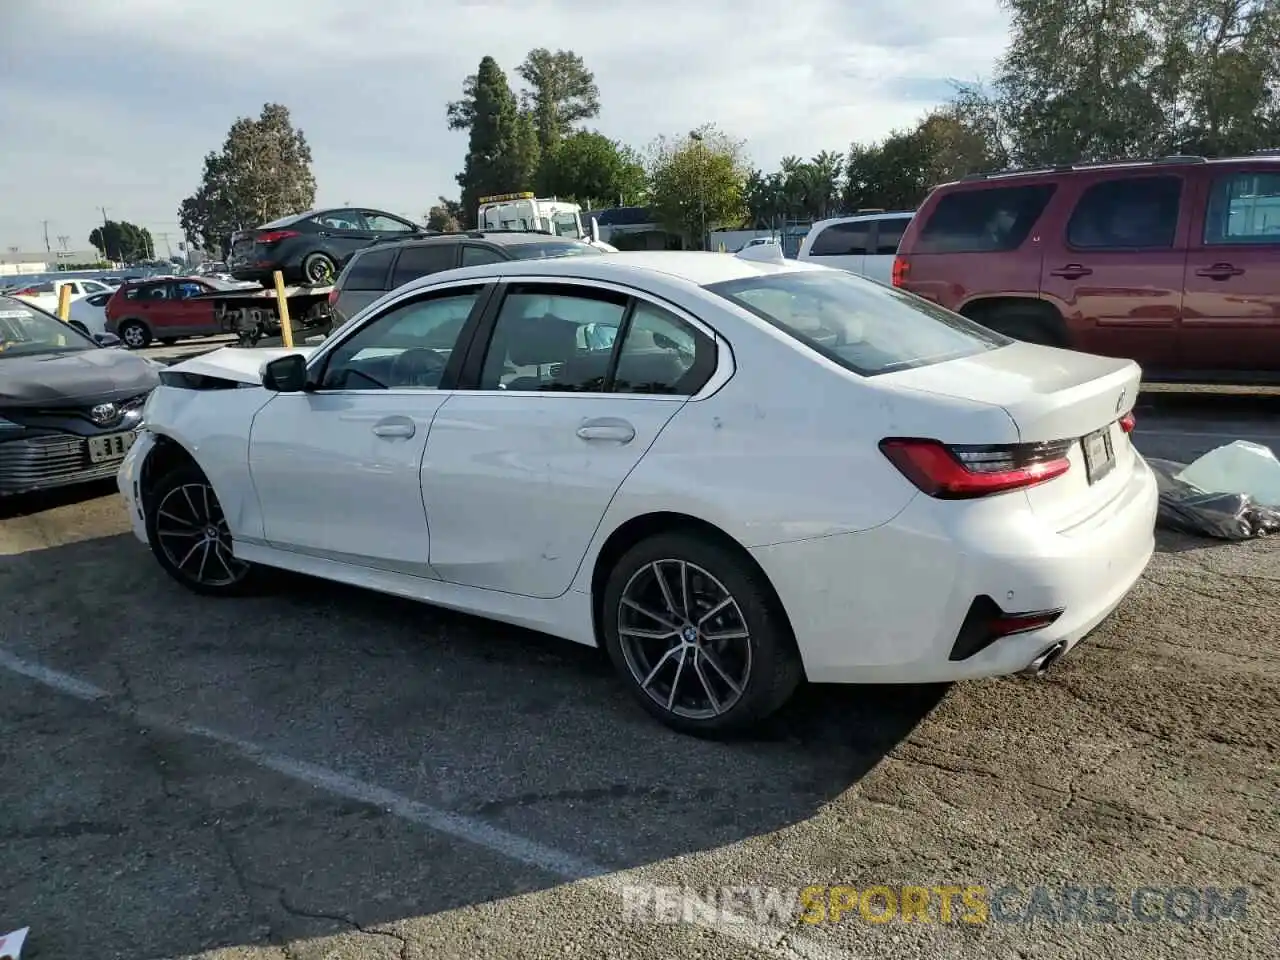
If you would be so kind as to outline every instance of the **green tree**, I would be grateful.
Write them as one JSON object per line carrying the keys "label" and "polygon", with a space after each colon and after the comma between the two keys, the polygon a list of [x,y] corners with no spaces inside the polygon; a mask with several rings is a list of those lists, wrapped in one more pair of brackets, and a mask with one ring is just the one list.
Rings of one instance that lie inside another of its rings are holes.
{"label": "green tree", "polygon": [[288,107],[270,102],[264,106],[258,118],[240,117],[232,125],[220,151],[207,154],[200,188],[180,204],[179,219],[187,239],[208,249],[224,248],[232,232],[306,210],[315,202],[316,182],[311,170],[311,152],[303,132],[293,127]]}
{"label": "green tree", "polygon": [[783,220],[789,216],[785,192],[784,176],[780,171],[768,174],[759,169],[754,169],[748,172],[744,182],[743,198],[747,213],[747,222],[750,229],[780,229],[783,225]]}
{"label": "green tree", "polygon": [[536,131],[540,150],[545,158],[553,153],[560,142],[577,124],[597,116],[600,110],[599,91],[592,72],[587,69],[582,57],[569,50],[550,51],[546,48],[537,48],[530,51],[515,73],[530,87],[522,96],[522,107],[530,115]]}
{"label": "green tree", "polygon": [[126,221],[116,221],[108,220],[103,226],[94,228],[88,238],[90,244],[102,251],[107,260],[119,262],[135,262],[154,257],[154,245],[152,237],[148,229]]}
{"label": "green tree", "polygon": [[641,160],[629,149],[598,132],[578,131],[570,134],[557,143],[551,153],[543,155],[538,181],[539,192],[574,201],[588,208],[599,206],[640,204],[646,192],[645,172]]}
{"label": "green tree", "polygon": [[538,161],[538,142],[531,118],[522,112],[502,70],[492,56],[481,59],[477,73],[464,80],[463,99],[449,103],[446,112],[450,129],[469,129],[469,141],[463,171],[455,177],[462,190],[461,200],[465,225],[474,224],[480,196],[528,190],[534,186]]}
{"label": "green tree", "polygon": [[450,200],[440,195],[438,204],[431,207],[424,219],[428,229],[443,232],[459,232],[462,228],[463,215],[462,204],[458,201]]}
{"label": "green tree", "polygon": [[665,228],[682,236],[687,244],[704,248],[708,231],[724,225],[740,225],[747,215],[744,194],[748,171],[744,162],[743,143],[731,138],[712,125],[706,125],[683,137],[675,138],[660,137],[651,147],[649,161],[650,205],[654,208]]}

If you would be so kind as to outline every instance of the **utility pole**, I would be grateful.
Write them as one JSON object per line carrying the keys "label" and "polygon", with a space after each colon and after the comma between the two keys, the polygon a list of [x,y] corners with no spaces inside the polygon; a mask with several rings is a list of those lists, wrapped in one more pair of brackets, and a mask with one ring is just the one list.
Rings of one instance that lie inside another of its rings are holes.
{"label": "utility pole", "polygon": [[701,226],[701,237],[699,245],[700,250],[708,249],[705,201],[705,146],[703,134],[698,131],[691,131],[690,138],[698,144],[698,190]]}
{"label": "utility pole", "polygon": [[106,207],[100,207],[103,217],[102,240],[102,252],[104,260],[109,260],[107,229],[108,221]]}
{"label": "utility pole", "polygon": [[52,250],[49,239],[48,227],[49,221],[47,220],[42,221],[44,238],[46,248],[46,252],[52,252]]}
{"label": "utility pole", "polygon": [[172,257],[172,250],[169,243],[169,232],[162,232],[157,235],[165,244],[167,256],[171,259]]}

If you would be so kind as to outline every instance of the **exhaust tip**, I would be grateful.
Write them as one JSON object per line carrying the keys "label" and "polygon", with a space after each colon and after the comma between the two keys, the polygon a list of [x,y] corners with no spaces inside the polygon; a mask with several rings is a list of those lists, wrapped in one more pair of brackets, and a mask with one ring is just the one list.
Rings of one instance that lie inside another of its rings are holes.
{"label": "exhaust tip", "polygon": [[1065,640],[1057,643],[1042,653],[1035,659],[1021,672],[1025,675],[1041,677],[1065,654],[1067,644]]}

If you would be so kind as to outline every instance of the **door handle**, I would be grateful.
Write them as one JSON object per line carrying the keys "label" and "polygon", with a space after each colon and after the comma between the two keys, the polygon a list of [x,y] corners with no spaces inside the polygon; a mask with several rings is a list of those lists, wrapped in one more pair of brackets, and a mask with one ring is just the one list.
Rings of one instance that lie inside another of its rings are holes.
{"label": "door handle", "polygon": [[1073,263],[1051,271],[1051,275],[1071,280],[1077,279],[1092,274],[1092,269],[1088,268],[1081,264]]}
{"label": "door handle", "polygon": [[376,436],[384,438],[412,438],[417,430],[414,422],[410,419],[402,417],[390,417],[378,422],[372,427],[372,431]]}
{"label": "door handle", "polygon": [[1227,263],[1217,263],[1208,267],[1196,271],[1196,276],[1217,280],[1225,280],[1231,277],[1240,275],[1245,272],[1242,268],[1238,268],[1231,264]]}
{"label": "door handle", "polygon": [[618,442],[624,444],[630,442],[635,436],[635,429],[629,422],[616,418],[585,419],[577,430],[577,436],[584,440],[605,440]]}

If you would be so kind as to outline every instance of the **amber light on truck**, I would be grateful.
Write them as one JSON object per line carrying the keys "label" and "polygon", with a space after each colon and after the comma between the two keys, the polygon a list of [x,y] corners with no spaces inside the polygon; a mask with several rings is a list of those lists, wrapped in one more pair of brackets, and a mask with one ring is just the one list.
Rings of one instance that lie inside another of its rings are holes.
{"label": "amber light on truck", "polygon": [[888,438],[880,442],[880,450],[898,470],[922,492],[939,499],[970,499],[1037,485],[1065,474],[1070,468],[1069,453],[1072,441],[1047,443],[996,445],[948,445],[936,440],[915,438]]}

